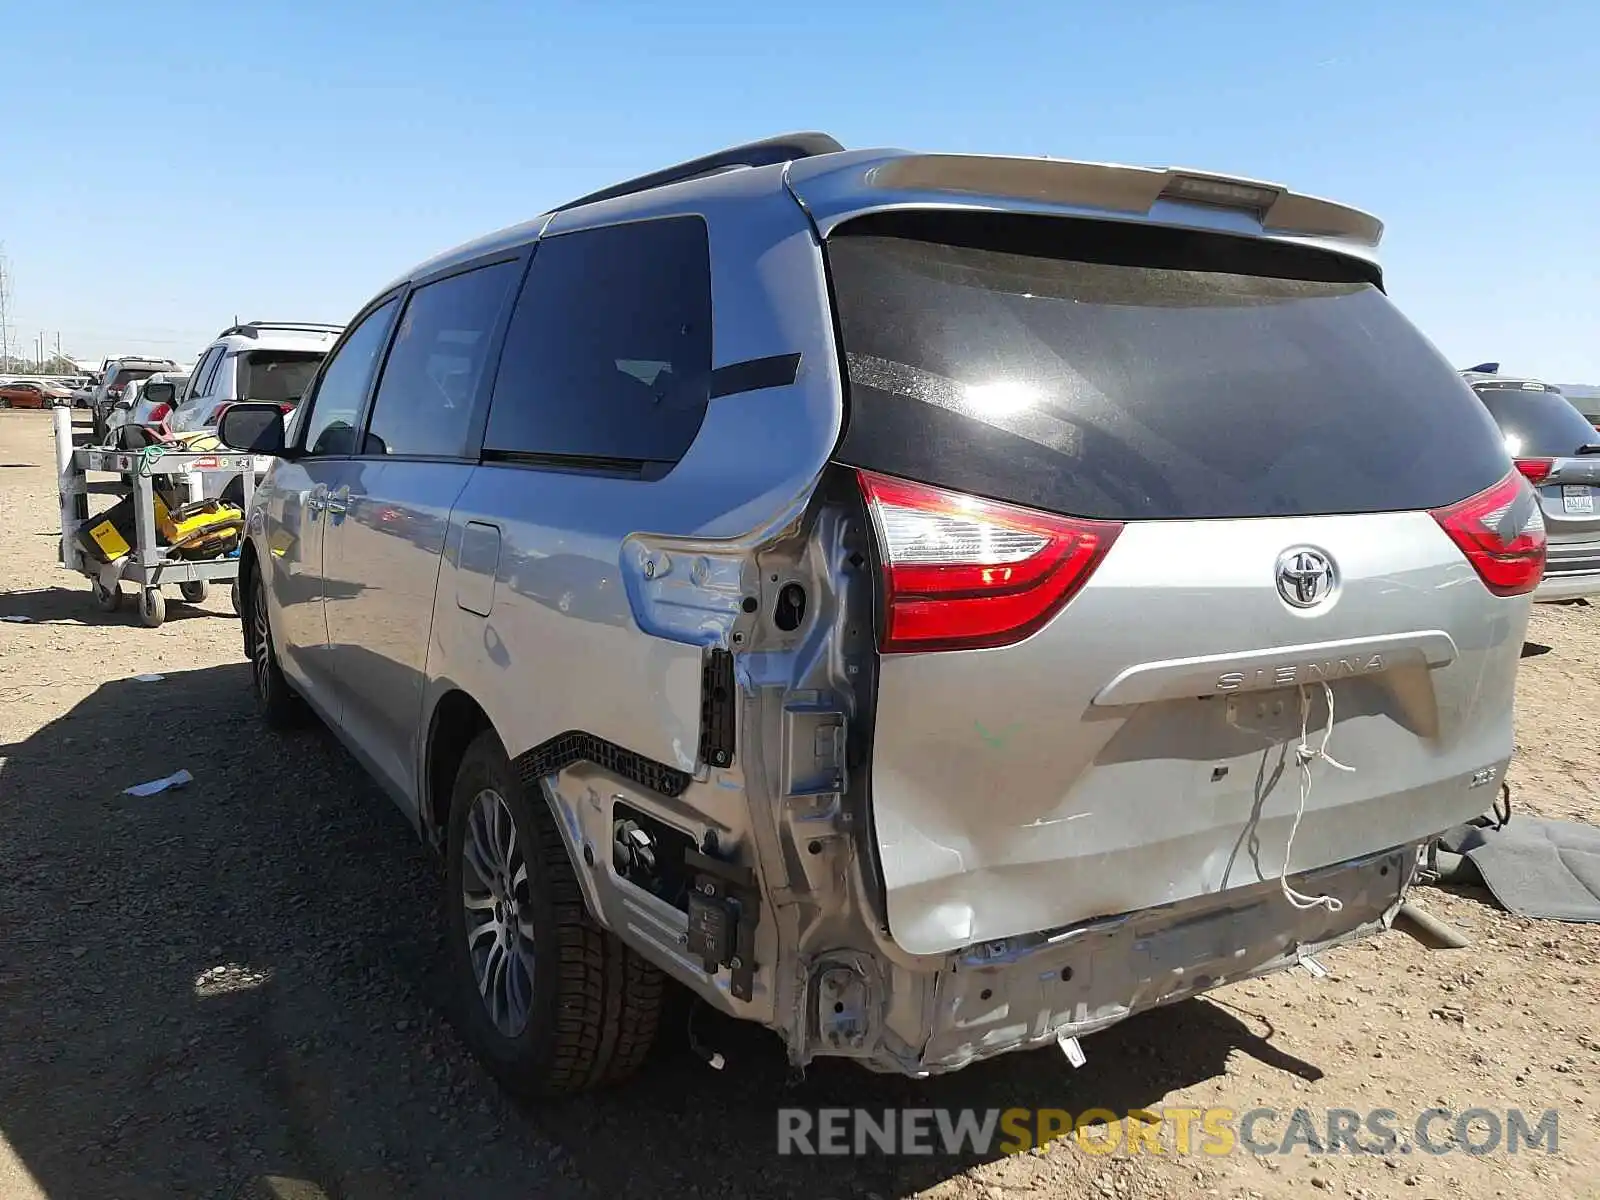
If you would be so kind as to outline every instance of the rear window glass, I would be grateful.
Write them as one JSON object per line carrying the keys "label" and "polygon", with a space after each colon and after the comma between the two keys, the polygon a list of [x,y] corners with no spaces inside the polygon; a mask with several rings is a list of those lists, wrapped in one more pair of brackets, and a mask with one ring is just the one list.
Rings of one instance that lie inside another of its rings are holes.
{"label": "rear window glass", "polygon": [[1506,384],[1474,386],[1475,390],[1501,429],[1508,449],[1514,456],[1559,457],[1574,455],[1581,446],[1600,441],[1600,435],[1592,424],[1558,392]]}
{"label": "rear window glass", "polygon": [[[827,246],[849,388],[849,422],[838,455],[846,463],[1057,512],[1118,520],[1252,517],[1433,508],[1476,493],[1510,468],[1493,424],[1454,370],[1369,281],[1306,278],[1319,260],[1296,257],[1291,279],[1264,272],[1260,244],[1231,253],[1229,239],[1058,220],[1024,225],[1022,219],[1001,229],[990,219],[977,234],[957,220],[942,221],[939,238],[837,233]],[[1250,275],[1226,271],[1247,261]]]}
{"label": "rear window glass", "polygon": [[321,352],[257,350],[241,354],[237,392],[240,399],[297,405],[304,394],[325,355]]}

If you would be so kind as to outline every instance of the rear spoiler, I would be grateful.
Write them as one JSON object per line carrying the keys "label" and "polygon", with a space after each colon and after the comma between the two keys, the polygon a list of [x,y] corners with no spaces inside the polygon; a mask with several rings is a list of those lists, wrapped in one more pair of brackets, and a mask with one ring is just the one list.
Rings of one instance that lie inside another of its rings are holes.
{"label": "rear spoiler", "polygon": [[798,160],[789,165],[789,186],[825,234],[849,217],[901,207],[996,208],[1144,219],[1153,223],[1206,228],[1312,243],[1373,259],[1384,230],[1381,220],[1357,208],[1294,192],[1280,184],[1184,168],[1151,168],[1040,158],[914,153],[876,149]]}

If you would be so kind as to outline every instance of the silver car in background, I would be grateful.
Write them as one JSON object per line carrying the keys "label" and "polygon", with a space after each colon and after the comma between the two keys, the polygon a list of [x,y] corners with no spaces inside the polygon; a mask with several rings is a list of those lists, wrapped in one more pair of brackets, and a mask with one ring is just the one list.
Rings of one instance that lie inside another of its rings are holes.
{"label": "silver car in background", "polygon": [[1536,487],[1549,540],[1545,574],[1533,597],[1539,602],[1565,601],[1600,594],[1600,432],[1554,385],[1536,380],[1471,370],[1462,375],[1495,420],[1518,470]]}
{"label": "silver car in background", "polygon": [[121,397],[112,406],[107,418],[107,429],[113,444],[125,444],[120,431],[126,425],[154,431],[161,429],[172,411],[174,397],[187,384],[188,374],[180,371],[158,372],[145,379],[129,381]]}
{"label": "silver car in background", "polygon": [[353,319],[309,388],[290,439],[276,406],[237,404],[221,418],[228,445],[278,457],[252,503],[241,561],[244,642],[266,719],[283,724],[309,704],[388,790],[444,862],[449,951],[464,1034],[505,1086],[534,1095],[563,1094],[625,1076],[648,1050],[668,977],[720,1010],[776,1029],[796,1065],[827,1055],[918,1076],[1094,1032],[1124,1018],[1385,930],[1407,893],[1426,839],[1490,808],[1512,752],[1513,684],[1545,545],[1540,507],[1483,406],[1383,293],[1374,217],[1271,184],[1202,173],[1047,160],[843,149],[817,133],[757,142],[621,184],[430,260],[390,283]]}

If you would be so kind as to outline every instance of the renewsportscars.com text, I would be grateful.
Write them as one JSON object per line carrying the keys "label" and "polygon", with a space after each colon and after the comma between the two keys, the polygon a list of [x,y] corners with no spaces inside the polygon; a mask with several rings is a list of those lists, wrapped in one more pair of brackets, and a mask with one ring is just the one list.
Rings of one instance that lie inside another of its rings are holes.
{"label": "renewsportscars.com text", "polygon": [[1255,1155],[1322,1154],[1514,1154],[1532,1151],[1555,1154],[1559,1145],[1559,1117],[1555,1109],[1528,1115],[1517,1109],[1469,1108],[1458,1113],[1436,1107],[1406,1116],[1392,1109],[1252,1109],[1168,1107],[1119,1115],[1107,1109],[1088,1109],[1075,1114],[1063,1109],[778,1109],[777,1151],[789,1155],[972,1155],[1019,1154],[1069,1137],[1082,1150],[1091,1154],[1130,1153],[1223,1156],[1241,1152]]}

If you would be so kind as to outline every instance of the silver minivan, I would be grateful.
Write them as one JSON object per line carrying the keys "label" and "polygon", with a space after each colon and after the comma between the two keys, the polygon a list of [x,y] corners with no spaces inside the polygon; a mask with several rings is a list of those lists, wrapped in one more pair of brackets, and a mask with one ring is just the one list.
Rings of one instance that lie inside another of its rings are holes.
{"label": "silver minivan", "polygon": [[279,725],[309,705],[388,790],[442,859],[463,1033],[507,1087],[555,1095],[622,1077],[647,1053],[669,977],[722,1011],[776,1029],[795,1065],[829,1055],[912,1076],[943,1072],[1009,1050],[1073,1041],[1142,1010],[1283,967],[1390,925],[1431,835],[1489,809],[1511,755],[1513,682],[1546,545],[1539,506],[1488,415],[1453,369],[1384,296],[1374,217],[1274,185],[1211,174],[1005,157],[846,150],[820,134],[744,145],[605,190],[421,264],[382,290],[350,324],[311,385],[291,441],[274,406],[233,406],[220,430],[229,445],[279,458],[253,499],[241,564],[244,640],[265,718]]}

